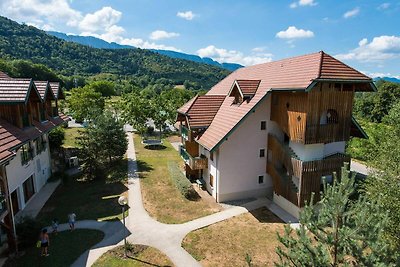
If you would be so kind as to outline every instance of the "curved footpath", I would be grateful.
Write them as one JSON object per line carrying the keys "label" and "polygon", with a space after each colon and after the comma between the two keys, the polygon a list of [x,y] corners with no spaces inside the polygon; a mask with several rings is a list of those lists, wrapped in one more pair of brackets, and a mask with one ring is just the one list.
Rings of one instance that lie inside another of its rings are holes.
{"label": "curved footpath", "polygon": [[[137,169],[136,157],[132,133],[128,133],[129,140],[127,153],[128,157],[128,181],[129,195],[128,199],[129,211],[129,215],[126,219],[126,230],[121,222],[77,221],[76,228],[96,229],[104,232],[105,236],[102,241],[97,244],[83,254],[73,263],[72,267],[90,266],[103,254],[107,251],[119,245],[123,245],[123,239],[126,235],[128,241],[133,244],[140,244],[150,246],[156,248],[169,257],[175,266],[189,267],[194,266],[202,266],[192,256],[181,247],[182,239],[190,232],[230,218],[264,206],[269,208],[286,222],[293,221],[293,217],[284,212],[275,205],[269,200],[265,198],[258,199],[240,206],[235,206],[220,212],[181,224],[166,224],[158,222],[149,216],[143,205],[140,184],[140,178],[136,175]],[[59,226],[60,231],[69,229],[67,223]]]}

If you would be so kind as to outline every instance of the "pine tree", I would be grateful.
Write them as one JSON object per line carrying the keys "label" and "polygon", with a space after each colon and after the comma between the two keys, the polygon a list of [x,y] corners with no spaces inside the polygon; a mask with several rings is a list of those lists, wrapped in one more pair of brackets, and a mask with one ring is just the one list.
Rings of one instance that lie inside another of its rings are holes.
{"label": "pine tree", "polygon": [[306,205],[300,215],[300,226],[294,231],[289,225],[285,225],[285,233],[282,237],[278,234],[279,240],[283,246],[276,247],[280,260],[275,266],[390,266],[394,266],[394,261],[391,257],[390,248],[385,242],[383,230],[388,222],[388,216],[380,207],[376,201],[368,200],[363,194],[355,200],[351,200],[355,193],[354,176],[349,173],[347,164],[342,168],[341,179],[334,173],[334,181],[332,185],[324,183],[324,189],[322,193],[322,200],[314,206],[312,197],[310,204]]}

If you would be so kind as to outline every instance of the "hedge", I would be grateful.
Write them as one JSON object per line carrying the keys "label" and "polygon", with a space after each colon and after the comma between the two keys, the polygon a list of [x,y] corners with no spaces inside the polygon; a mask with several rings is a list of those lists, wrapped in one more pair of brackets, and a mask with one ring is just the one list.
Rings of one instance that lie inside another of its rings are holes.
{"label": "hedge", "polygon": [[198,194],[197,193],[194,189],[191,183],[185,176],[180,169],[178,163],[173,161],[169,161],[168,164],[168,168],[170,175],[176,186],[180,192],[185,198],[190,200],[194,200],[198,198]]}

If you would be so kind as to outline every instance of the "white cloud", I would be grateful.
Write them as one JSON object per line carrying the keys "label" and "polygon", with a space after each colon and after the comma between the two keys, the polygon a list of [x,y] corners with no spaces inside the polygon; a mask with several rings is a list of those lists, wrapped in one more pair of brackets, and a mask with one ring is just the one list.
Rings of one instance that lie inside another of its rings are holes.
{"label": "white cloud", "polygon": [[384,10],[389,8],[390,7],[390,3],[381,3],[383,4],[379,5],[377,9],[380,10]]}
{"label": "white cloud", "polygon": [[155,30],[157,31],[153,31],[150,35],[150,39],[155,40],[165,39],[172,38],[180,36],[180,34],[178,33],[172,32],[168,32],[161,30]]}
{"label": "white cloud", "polygon": [[178,12],[177,15],[178,17],[188,20],[193,20],[197,15],[195,14],[191,11],[186,11],[184,12]]}
{"label": "white cloud", "polygon": [[362,72],[368,76],[373,78],[382,77],[393,77],[399,79],[400,79],[400,75],[395,75],[391,73],[374,72],[362,71]]}
{"label": "white cloud", "polygon": [[40,28],[53,28],[57,24],[65,24],[68,26],[77,26],[79,22],[82,18],[82,14],[78,11],[71,8],[68,0],[0,0],[0,14],[15,20],[32,24],[34,24]]}
{"label": "white cloud", "polygon": [[108,31],[110,27],[115,26],[116,23],[118,23],[122,16],[122,13],[110,7],[103,7],[103,8],[93,13],[86,14],[79,24],[79,28],[83,31],[88,32],[93,32]]}
{"label": "white cloud", "polygon": [[252,52],[259,53],[264,52],[266,49],[266,47],[256,47],[252,49]]}
{"label": "white cloud", "polygon": [[355,16],[359,14],[360,10],[360,9],[361,8],[357,7],[353,9],[348,11],[343,14],[343,17],[347,19],[348,18],[354,17]]}
{"label": "white cloud", "polygon": [[258,54],[245,55],[241,52],[234,50],[229,50],[221,48],[218,48],[213,45],[208,46],[200,49],[196,53],[201,57],[208,57],[213,59],[221,63],[225,62],[234,63],[238,63],[246,66],[258,64],[272,61],[272,54],[266,53],[256,53]]}
{"label": "white cloud", "polygon": [[294,2],[290,4],[290,8],[295,8],[299,6],[314,6],[318,4],[312,0],[299,0],[298,2]]}
{"label": "white cloud", "polygon": [[285,31],[281,31],[276,34],[276,37],[283,39],[292,39],[309,38],[314,37],[314,33],[311,31],[310,30],[298,29],[294,26],[289,26]]}
{"label": "white cloud", "polygon": [[374,37],[372,41],[368,43],[368,40],[365,38],[358,43],[358,47],[348,52],[348,53],[336,55],[337,58],[343,60],[356,60],[364,62],[382,62],[389,59],[400,58],[400,36],[388,36],[384,35],[382,36]]}

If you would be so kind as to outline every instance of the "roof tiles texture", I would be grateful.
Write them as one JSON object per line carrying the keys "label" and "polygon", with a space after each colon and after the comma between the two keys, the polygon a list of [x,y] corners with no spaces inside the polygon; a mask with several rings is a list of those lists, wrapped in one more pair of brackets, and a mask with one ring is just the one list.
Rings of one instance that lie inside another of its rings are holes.
{"label": "roof tiles texture", "polygon": [[1,71],[0,72],[0,79],[9,79],[12,78],[5,73]]}
{"label": "roof tiles texture", "polygon": [[239,69],[228,76],[210,89],[206,96],[219,95],[227,96],[235,80],[261,80],[251,101],[245,101],[238,105],[232,105],[232,97],[226,97],[206,131],[200,137],[197,141],[208,150],[213,150],[224,138],[268,93],[274,89],[286,90],[301,89],[305,89],[310,86],[315,79],[341,79],[362,80],[367,83],[372,82],[372,79],[353,69],[321,51],[316,53],[290,58],[268,63],[256,65]]}
{"label": "roof tiles texture", "polygon": [[208,127],[211,123],[214,117],[218,111],[220,107],[226,96],[222,95],[205,95],[201,96],[198,96],[192,104],[187,112],[189,124],[190,128],[197,127]]}
{"label": "roof tiles texture", "polygon": [[258,88],[261,81],[262,80],[238,80],[236,81],[240,88],[244,96],[245,95],[254,95],[256,92]]}
{"label": "roof tiles texture", "polygon": [[23,102],[26,100],[27,94],[30,88],[31,84],[31,79],[0,79],[0,102]]}
{"label": "roof tiles texture", "polygon": [[42,99],[44,99],[46,92],[46,91],[48,87],[48,82],[46,81],[34,81],[34,83]]}

